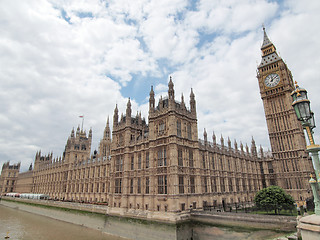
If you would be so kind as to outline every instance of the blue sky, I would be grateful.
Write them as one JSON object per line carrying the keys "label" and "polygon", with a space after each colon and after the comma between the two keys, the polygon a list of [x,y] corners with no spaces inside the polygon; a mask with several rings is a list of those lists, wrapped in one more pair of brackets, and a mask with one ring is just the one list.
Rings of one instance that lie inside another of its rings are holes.
{"label": "blue sky", "polygon": [[[210,140],[214,131],[219,140],[221,133],[226,140],[229,135],[231,140],[250,144],[252,137],[267,150],[270,146],[265,119],[256,76],[256,69],[261,59],[260,48],[263,36],[262,26],[264,22],[269,37],[301,86],[308,90],[312,108],[318,121],[320,111],[318,70],[320,66],[320,26],[314,23],[320,22],[320,3],[316,0],[305,1],[299,0],[282,1],[234,0],[225,1],[205,0],[194,1],[182,0],[139,0],[135,1],[123,0],[106,1],[98,0],[87,1],[65,0],[37,0],[21,1],[0,1],[0,101],[0,124],[2,131],[0,138],[0,164],[7,161],[20,162],[25,170],[33,160],[36,152],[41,149],[43,153],[53,152],[54,157],[60,157],[72,128],[82,123],[79,115],[85,115],[84,128],[93,130],[93,150],[97,149],[108,116],[112,119],[114,107],[118,104],[120,113],[124,113],[127,101],[130,96],[134,115],[138,110],[147,120],[148,114],[148,98],[151,85],[155,88],[156,99],[166,95],[169,75],[174,79],[176,100],[180,101],[182,92],[188,107],[190,88],[195,92],[197,106],[199,138],[203,138],[203,129],[207,130]],[[316,127],[316,142],[319,135]]]}

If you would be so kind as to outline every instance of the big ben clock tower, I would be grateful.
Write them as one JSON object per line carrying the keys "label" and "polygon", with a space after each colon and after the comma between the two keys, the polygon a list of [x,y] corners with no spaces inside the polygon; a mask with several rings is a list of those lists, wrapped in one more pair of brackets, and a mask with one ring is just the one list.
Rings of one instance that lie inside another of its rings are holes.
{"label": "big ben clock tower", "polygon": [[259,83],[261,97],[263,101],[264,108],[272,152],[274,160],[273,165],[275,176],[276,184],[284,189],[293,196],[296,201],[303,201],[311,196],[309,189],[310,189],[308,181],[310,173],[314,173],[311,160],[306,151],[306,143],[302,127],[295,114],[292,104],[291,92],[294,90],[294,85],[292,75],[286,64],[277,53],[274,45],[269,39],[263,27],[264,35],[263,43],[261,47],[262,55],[261,62],[257,70],[257,76]]}

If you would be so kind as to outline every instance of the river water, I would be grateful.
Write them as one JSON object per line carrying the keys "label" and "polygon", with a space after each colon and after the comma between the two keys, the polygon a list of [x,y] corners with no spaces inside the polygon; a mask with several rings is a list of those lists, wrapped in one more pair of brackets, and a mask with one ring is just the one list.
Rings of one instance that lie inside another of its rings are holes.
{"label": "river water", "polygon": [[[8,233],[9,240],[89,240],[122,240],[123,238],[113,236],[91,229],[81,226],[61,221],[38,215],[7,207],[0,204],[0,240],[5,238]],[[283,234],[270,231],[254,231],[250,232],[246,231],[233,230],[226,228],[199,225],[194,227],[193,225],[194,239],[205,240],[209,239],[228,240],[239,240],[250,239],[254,240],[275,239]]]}

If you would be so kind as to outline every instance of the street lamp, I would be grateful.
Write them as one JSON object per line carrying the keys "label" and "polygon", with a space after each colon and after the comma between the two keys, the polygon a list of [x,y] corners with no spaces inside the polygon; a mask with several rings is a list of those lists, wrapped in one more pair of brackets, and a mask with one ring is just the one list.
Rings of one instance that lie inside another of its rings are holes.
{"label": "street lamp", "polygon": [[314,198],[315,210],[315,215],[320,215],[320,199],[319,195],[318,188],[320,188],[320,175],[319,177],[320,169],[320,164],[319,157],[318,153],[320,149],[320,145],[316,145],[314,141],[312,128],[315,128],[315,124],[314,115],[310,108],[310,102],[307,96],[307,91],[304,89],[299,87],[295,81],[295,90],[291,94],[293,101],[292,105],[299,121],[301,121],[303,128],[306,129],[307,134],[310,144],[307,148],[307,151],[311,154],[314,168],[315,166],[316,179],[311,178],[309,182],[311,185]]}

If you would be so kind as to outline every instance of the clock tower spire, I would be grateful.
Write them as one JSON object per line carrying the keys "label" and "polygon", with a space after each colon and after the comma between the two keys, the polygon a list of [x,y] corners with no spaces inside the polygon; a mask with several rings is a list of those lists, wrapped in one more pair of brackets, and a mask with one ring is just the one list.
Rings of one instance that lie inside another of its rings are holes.
{"label": "clock tower spire", "polygon": [[265,28],[263,26],[263,42],[261,48],[262,55],[261,62],[258,67],[257,72],[257,76],[259,84],[261,97],[263,102],[267,124],[272,153],[274,159],[273,164],[275,171],[274,179],[279,187],[284,188],[287,192],[291,194],[296,201],[306,200],[311,195],[308,193],[309,187],[308,183],[309,175],[313,172],[312,163],[306,151],[306,143],[303,130],[295,115],[292,105],[291,93],[294,89],[293,78],[291,72],[283,60],[276,52],[276,48],[267,35]]}

